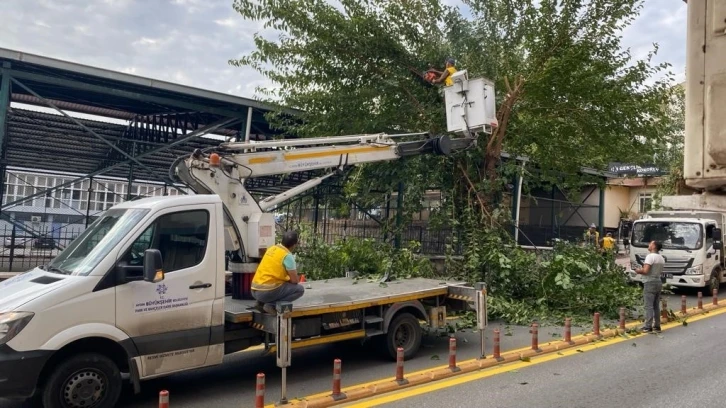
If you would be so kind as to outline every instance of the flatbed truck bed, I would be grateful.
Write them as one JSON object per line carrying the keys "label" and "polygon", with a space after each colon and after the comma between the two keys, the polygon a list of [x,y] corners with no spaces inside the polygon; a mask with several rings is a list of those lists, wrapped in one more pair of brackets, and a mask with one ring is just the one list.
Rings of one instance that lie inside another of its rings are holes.
{"label": "flatbed truck bed", "polygon": [[[416,278],[382,283],[365,278],[335,278],[322,281],[310,281],[303,283],[305,287],[305,294],[293,303],[291,318],[347,311],[351,310],[448,295],[450,286],[460,286],[466,283],[422,278]],[[255,312],[251,310],[255,300],[232,299],[229,295],[225,300],[225,320],[229,323],[252,322]]]}

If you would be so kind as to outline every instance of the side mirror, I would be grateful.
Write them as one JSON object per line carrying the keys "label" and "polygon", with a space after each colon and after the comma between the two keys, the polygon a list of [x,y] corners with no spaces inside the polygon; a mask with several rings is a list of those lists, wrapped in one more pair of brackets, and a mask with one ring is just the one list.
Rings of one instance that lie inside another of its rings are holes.
{"label": "side mirror", "polygon": [[160,251],[157,249],[147,249],[144,253],[143,268],[144,280],[147,282],[156,283],[164,280],[164,273],[162,269],[163,265],[162,257]]}
{"label": "side mirror", "polygon": [[723,246],[722,239],[722,232],[720,228],[714,228],[712,234],[713,241],[713,245],[714,249],[720,250]]}

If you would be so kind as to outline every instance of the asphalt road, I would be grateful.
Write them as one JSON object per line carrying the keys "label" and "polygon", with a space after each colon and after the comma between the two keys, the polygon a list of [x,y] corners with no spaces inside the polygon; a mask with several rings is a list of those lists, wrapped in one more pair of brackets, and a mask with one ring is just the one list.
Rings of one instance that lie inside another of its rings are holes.
{"label": "asphalt road", "polygon": [[[135,396],[129,386],[124,390],[119,408],[155,406],[160,390],[169,389],[173,408],[250,406],[254,400],[255,380],[257,372],[265,372],[267,379],[267,402],[276,402],[280,395],[280,369],[276,367],[274,356],[262,356],[260,351],[248,351],[227,356],[223,365],[206,369],[196,370],[142,383],[142,393]],[[342,358],[343,387],[392,377],[395,372],[395,363],[379,356],[370,345],[362,346],[354,341],[337,344],[319,346],[293,352],[292,367],[288,369],[288,398],[297,398],[330,390],[332,374],[332,361],[336,358]],[[448,337],[432,334],[425,337],[421,350],[416,358],[406,362],[406,371],[410,372],[446,364],[448,349]],[[529,346],[531,338],[527,327],[508,326],[491,321],[487,333],[487,354],[491,356],[491,333],[494,328],[500,328],[502,352]],[[479,334],[469,330],[456,333],[459,360],[477,358],[479,353]],[[564,333],[562,327],[540,327],[538,341],[542,344],[560,339]],[[31,408],[32,404],[0,399],[0,408]],[[668,296],[668,307],[676,311],[680,309],[680,294]],[[697,300],[695,292],[688,292],[688,307],[696,307]],[[573,335],[592,329],[573,327]],[[709,302],[711,298],[705,298],[703,302]]]}
{"label": "asphalt road", "polygon": [[[158,402],[158,392],[165,389],[170,391],[171,408],[212,407],[246,407],[253,406],[255,391],[256,374],[263,371],[266,375],[267,402],[279,401],[281,377],[273,356],[261,356],[259,351],[247,351],[227,356],[223,365],[143,382],[141,395],[134,395],[130,386],[125,388],[119,408],[142,407],[151,407]],[[332,365],[335,358],[342,358],[343,387],[395,376],[395,363],[383,357],[370,345],[361,346],[359,342],[350,341],[336,344],[324,345],[293,351],[292,366],[288,370],[288,399],[297,398],[330,390],[332,378]],[[446,364],[448,353],[448,336],[433,333],[424,337],[421,350],[415,358],[406,362],[405,369],[409,372]],[[528,327],[502,325],[497,323],[491,323],[487,333],[498,327],[501,331],[501,346],[503,351],[529,346],[531,339]],[[479,333],[468,330],[456,333],[459,360],[477,358],[479,353]],[[562,335],[561,327],[540,327],[540,345],[557,339]],[[32,404],[15,401],[0,400],[0,408],[31,408]],[[491,355],[492,338],[487,338],[487,354]],[[583,332],[586,328],[573,328],[573,335]]]}
{"label": "asphalt road", "polygon": [[643,335],[601,348],[558,358],[512,371],[503,371],[499,374],[393,402],[378,404],[372,399],[364,406],[385,408],[408,407],[427,408],[484,406],[493,408],[536,407],[600,408],[621,407],[657,408],[708,407],[722,406],[726,398],[726,387],[721,386],[726,380],[726,353],[721,352],[723,339],[726,335],[726,314],[721,314],[666,331],[659,335]]}

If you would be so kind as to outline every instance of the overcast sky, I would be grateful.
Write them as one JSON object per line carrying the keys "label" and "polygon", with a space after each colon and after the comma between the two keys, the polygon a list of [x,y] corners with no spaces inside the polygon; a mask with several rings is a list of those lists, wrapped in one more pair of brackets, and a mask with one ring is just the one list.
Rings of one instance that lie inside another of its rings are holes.
{"label": "overcast sky", "polygon": [[[250,69],[230,67],[227,61],[245,54],[254,47],[251,36],[262,27],[246,21],[232,9],[232,0],[0,0],[0,47],[67,60],[75,62],[247,97],[253,97],[255,87],[265,83],[263,78]],[[623,35],[624,47],[630,47],[635,57],[644,57],[655,42],[659,43],[660,49],[657,60],[670,62],[679,82],[684,79],[686,5],[682,0],[646,0],[644,10],[633,25]]]}

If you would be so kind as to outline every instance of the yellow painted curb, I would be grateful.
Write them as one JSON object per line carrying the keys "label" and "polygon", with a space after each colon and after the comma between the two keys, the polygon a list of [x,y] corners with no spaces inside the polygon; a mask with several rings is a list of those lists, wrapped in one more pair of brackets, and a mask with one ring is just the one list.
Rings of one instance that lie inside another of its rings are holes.
{"label": "yellow painted curb", "polygon": [[[454,372],[446,366],[442,366],[404,374],[406,383],[400,385],[393,377],[348,387],[341,389],[346,398],[337,401],[333,399],[330,392],[315,394],[304,398],[291,401],[285,405],[268,404],[264,408],[325,408],[370,398],[380,395],[422,385],[436,381],[462,375],[528,358],[545,355],[599,341],[603,339],[615,337],[624,334],[620,328],[601,330],[599,337],[593,333],[587,333],[572,337],[570,343],[563,340],[554,341],[539,345],[539,351],[533,350],[529,347],[512,350],[501,354],[501,358],[498,362],[490,356],[484,359],[474,359],[463,361],[457,363],[458,371]],[[679,311],[675,313],[678,318],[686,318],[700,315],[726,307],[726,300],[721,300],[715,306],[711,302],[703,305],[703,310],[695,307],[688,309],[685,315]],[[642,324],[639,320],[625,324],[626,330]],[[668,318],[661,318],[662,323],[669,323]]]}

